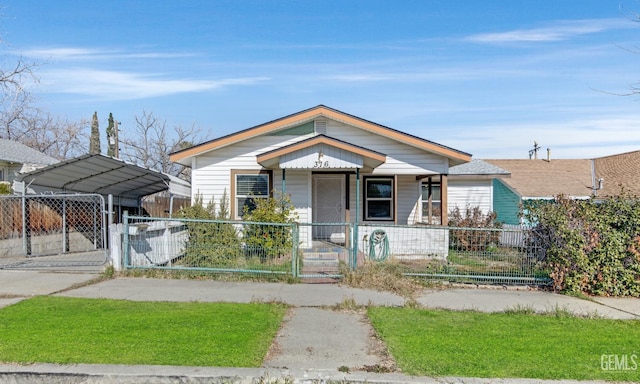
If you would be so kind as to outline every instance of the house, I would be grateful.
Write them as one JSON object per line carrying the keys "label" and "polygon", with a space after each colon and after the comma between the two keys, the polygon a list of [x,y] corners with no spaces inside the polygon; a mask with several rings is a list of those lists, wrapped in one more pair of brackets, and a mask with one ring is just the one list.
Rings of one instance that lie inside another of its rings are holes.
{"label": "house", "polygon": [[58,160],[16,141],[4,139],[0,139],[0,182],[12,183],[16,178],[18,174],[32,171],[58,162]]}
{"label": "house", "polygon": [[[448,204],[449,167],[471,162],[470,154],[333,109],[323,105],[308,109],[173,153],[170,157],[172,161],[192,167],[192,196],[201,195],[205,202],[219,198],[226,192],[230,198],[232,219],[241,220],[245,206],[251,206],[253,199],[268,197],[272,190],[280,190],[289,195],[301,223],[356,223],[383,225],[446,224]],[[337,238],[345,234],[322,234],[314,228],[313,240],[321,236]]]}
{"label": "house", "polygon": [[591,197],[598,186],[595,170],[595,161],[591,159],[548,159],[494,159],[485,161],[506,170],[512,174],[509,178],[493,179],[494,205],[494,211],[497,215],[497,220],[506,224],[518,225],[521,223],[520,214],[527,201],[534,200],[551,200],[560,194],[575,199],[587,199]]}

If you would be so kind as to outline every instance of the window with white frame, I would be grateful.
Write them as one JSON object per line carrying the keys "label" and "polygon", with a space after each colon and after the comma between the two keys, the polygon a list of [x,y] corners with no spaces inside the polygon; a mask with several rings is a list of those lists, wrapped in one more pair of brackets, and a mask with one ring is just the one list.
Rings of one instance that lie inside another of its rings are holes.
{"label": "window with white frame", "polygon": [[270,174],[265,172],[255,173],[243,173],[235,173],[233,177],[235,186],[234,190],[235,206],[235,218],[238,219],[244,215],[246,209],[251,212],[255,207],[255,199],[269,198],[270,182]]}
{"label": "window with white frame", "polygon": [[442,212],[441,189],[440,181],[426,180],[422,182],[421,189],[422,215],[422,221],[425,223],[437,225],[442,224]]}
{"label": "window with white frame", "polygon": [[365,220],[394,220],[394,181],[393,177],[365,177],[364,180],[365,187],[364,200],[364,210]]}
{"label": "window with white frame", "polygon": [[2,181],[6,181],[7,173],[4,167],[0,166],[0,182]]}

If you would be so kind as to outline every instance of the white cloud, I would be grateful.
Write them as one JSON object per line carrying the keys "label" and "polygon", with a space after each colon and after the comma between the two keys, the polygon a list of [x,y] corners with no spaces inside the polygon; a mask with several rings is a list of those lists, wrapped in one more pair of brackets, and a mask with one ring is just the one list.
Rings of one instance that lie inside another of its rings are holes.
{"label": "white cloud", "polygon": [[467,37],[463,40],[478,43],[502,43],[525,42],[545,42],[567,40],[575,36],[601,32],[612,29],[625,28],[630,28],[633,24],[629,20],[615,19],[592,19],[588,20],[561,21],[552,26],[529,29],[522,29],[504,32],[476,34]]}
{"label": "white cloud", "polygon": [[67,61],[80,60],[84,61],[91,60],[133,59],[162,59],[175,58],[192,57],[197,55],[190,53],[186,53],[142,51],[132,52],[115,49],[72,47],[54,47],[52,48],[38,48],[30,49],[19,52],[22,56],[45,60]]}
{"label": "white cloud", "polygon": [[269,80],[269,78],[260,77],[231,78],[216,80],[188,79],[171,79],[158,75],[121,72],[81,68],[50,71],[43,75],[43,83],[49,86],[49,92],[58,93],[76,94],[106,99],[129,100],[193,92],[200,92],[235,85],[250,85]]}

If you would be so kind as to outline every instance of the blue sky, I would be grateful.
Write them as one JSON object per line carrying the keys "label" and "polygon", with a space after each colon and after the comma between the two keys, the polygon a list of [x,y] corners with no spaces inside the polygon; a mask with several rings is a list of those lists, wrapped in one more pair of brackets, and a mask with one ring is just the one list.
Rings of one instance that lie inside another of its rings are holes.
{"label": "blue sky", "polygon": [[134,117],[146,109],[172,126],[198,126],[212,139],[321,104],[473,154],[474,158],[526,158],[535,140],[555,158],[591,158],[640,149],[640,96],[620,97],[609,93],[627,93],[640,79],[640,23],[632,21],[640,7],[640,0],[450,1],[274,1],[4,0],[2,4],[3,21],[1,27],[10,54],[45,63],[37,69],[41,82],[34,90],[40,104],[54,114],[73,120],[90,117],[97,110],[104,129],[109,112],[114,113],[124,131],[134,126]]}

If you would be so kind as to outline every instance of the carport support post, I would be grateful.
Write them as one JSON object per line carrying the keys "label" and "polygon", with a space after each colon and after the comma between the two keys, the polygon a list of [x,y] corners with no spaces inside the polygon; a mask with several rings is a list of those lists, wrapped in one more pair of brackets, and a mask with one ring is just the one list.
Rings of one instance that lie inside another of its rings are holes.
{"label": "carport support post", "polygon": [[122,266],[125,271],[129,264],[129,223],[128,210],[124,210],[122,217],[123,223],[123,256],[124,262]]}
{"label": "carport support post", "polygon": [[113,196],[114,195],[110,194],[108,196],[108,225],[110,225],[114,223],[114,219],[113,202]]}

